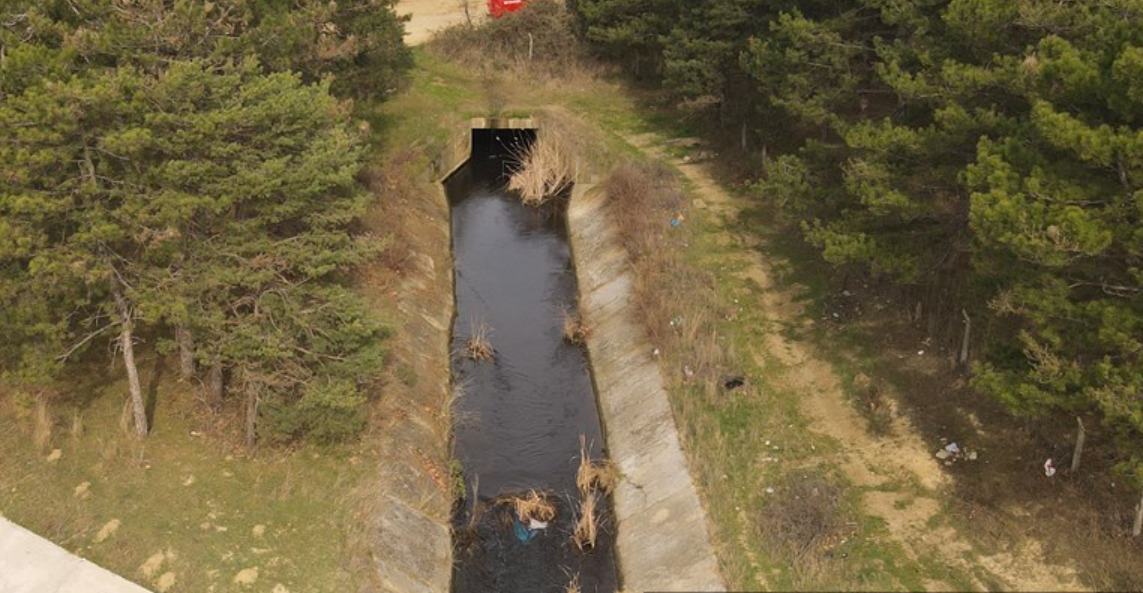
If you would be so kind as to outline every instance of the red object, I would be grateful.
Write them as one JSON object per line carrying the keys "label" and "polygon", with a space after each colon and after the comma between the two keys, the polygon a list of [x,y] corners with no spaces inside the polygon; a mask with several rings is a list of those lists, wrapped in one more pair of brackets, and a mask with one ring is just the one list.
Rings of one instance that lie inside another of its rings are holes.
{"label": "red object", "polygon": [[515,12],[521,9],[525,4],[527,0],[488,0],[488,6],[489,14],[494,18],[500,18],[505,14]]}

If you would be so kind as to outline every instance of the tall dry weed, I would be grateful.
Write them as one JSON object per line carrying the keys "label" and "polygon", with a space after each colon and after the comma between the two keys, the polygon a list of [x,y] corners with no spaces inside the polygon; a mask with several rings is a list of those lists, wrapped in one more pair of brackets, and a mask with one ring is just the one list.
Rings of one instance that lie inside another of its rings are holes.
{"label": "tall dry weed", "polygon": [[571,158],[565,158],[565,154],[551,133],[542,129],[536,140],[513,157],[519,164],[519,168],[509,179],[508,188],[518,193],[525,204],[531,206],[539,206],[568,189],[576,177],[578,165],[571,162]]}
{"label": "tall dry weed", "polygon": [[585,164],[594,163],[599,156],[601,144],[598,129],[582,118],[563,109],[547,108],[536,113],[534,117],[538,127],[536,140],[511,156],[518,166],[508,182],[509,189],[518,193],[525,204],[537,206],[565,193],[577,179]]}
{"label": "tall dry weed", "polygon": [[465,354],[472,360],[478,362],[492,361],[495,357],[495,352],[490,341],[491,329],[488,325],[483,323],[477,324],[474,322],[470,329],[470,334],[465,346]]}
{"label": "tall dry weed", "polygon": [[583,551],[595,547],[598,535],[598,522],[597,509],[598,497],[594,492],[581,499],[580,505],[577,514],[575,526],[572,536],[572,540],[579,550]]}
{"label": "tall dry weed", "polygon": [[577,470],[576,481],[577,488],[584,498],[597,491],[605,493],[611,493],[618,482],[619,476],[618,468],[609,458],[598,462],[592,460],[590,455],[585,436],[580,435],[580,463]]}

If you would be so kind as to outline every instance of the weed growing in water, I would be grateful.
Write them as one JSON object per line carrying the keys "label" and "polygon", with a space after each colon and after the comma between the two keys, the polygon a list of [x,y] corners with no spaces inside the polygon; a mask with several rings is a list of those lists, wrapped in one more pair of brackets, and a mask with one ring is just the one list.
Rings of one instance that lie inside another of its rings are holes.
{"label": "weed growing in water", "polygon": [[584,346],[592,333],[591,328],[583,322],[581,318],[573,312],[565,310],[563,314],[563,338],[568,343],[577,346]]}
{"label": "weed growing in water", "polygon": [[597,504],[597,493],[592,492],[582,498],[576,520],[575,528],[573,532],[572,539],[578,549],[582,551],[595,547],[598,533]]}
{"label": "weed growing in water", "polygon": [[474,326],[470,329],[470,335],[466,343],[465,353],[469,359],[479,362],[484,362],[493,360],[496,355],[489,339],[491,332],[491,328],[485,324],[482,323]]}
{"label": "weed growing in water", "polygon": [[522,521],[533,519],[544,522],[548,522],[554,520],[556,516],[556,507],[549,499],[547,494],[540,493],[531,489],[527,495],[510,497],[507,502],[511,505],[517,517]]}
{"label": "weed growing in water", "polygon": [[597,490],[606,493],[612,492],[619,478],[618,467],[609,459],[597,463],[591,459],[586,442],[585,436],[581,434],[580,439],[581,448],[580,455],[580,461],[576,477],[576,485],[582,496],[587,497]]}

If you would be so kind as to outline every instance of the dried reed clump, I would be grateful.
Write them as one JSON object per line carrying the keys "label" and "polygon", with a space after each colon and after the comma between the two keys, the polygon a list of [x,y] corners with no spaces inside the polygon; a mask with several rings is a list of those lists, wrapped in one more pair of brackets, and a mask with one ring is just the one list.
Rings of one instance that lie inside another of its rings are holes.
{"label": "dried reed clump", "polygon": [[563,313],[563,339],[570,344],[577,346],[584,346],[591,335],[591,328],[583,322],[581,318],[569,311]]}
{"label": "dried reed clump", "polygon": [[492,361],[496,355],[489,339],[492,330],[487,325],[482,323],[471,328],[469,337],[466,343],[465,350],[465,354],[472,360],[479,362]]}
{"label": "dried reed clump", "polygon": [[595,547],[598,533],[598,514],[597,507],[602,493],[607,493],[613,490],[618,480],[618,470],[610,460],[596,463],[591,459],[585,436],[580,435],[580,462],[576,477],[576,484],[581,496],[579,508],[572,537],[573,542],[581,551]]}
{"label": "dried reed clump", "polygon": [[518,192],[523,202],[533,206],[538,206],[553,198],[564,194],[576,180],[583,163],[609,164],[602,135],[598,128],[581,117],[561,108],[547,108],[534,115],[539,130],[533,142],[512,155],[517,165],[516,171],[509,179],[509,189]]}
{"label": "dried reed clump", "polygon": [[573,182],[578,168],[564,152],[559,139],[552,133],[545,130],[529,146],[512,155],[519,165],[519,169],[510,176],[508,189],[519,193],[524,204],[531,206],[539,206],[568,189]]}
{"label": "dried reed clump", "polygon": [[598,533],[597,502],[598,497],[594,492],[582,498],[572,537],[574,544],[582,551],[595,547]]}
{"label": "dried reed clump", "polygon": [[571,579],[568,584],[565,588],[565,593],[581,593],[581,589],[579,581],[579,574],[575,574]]}
{"label": "dried reed clump", "polygon": [[580,439],[581,448],[580,455],[580,463],[577,470],[576,483],[578,489],[582,496],[586,497],[597,491],[608,493],[612,492],[619,479],[618,467],[609,459],[596,463],[591,458],[586,443],[585,436],[581,434]]}
{"label": "dried reed clump", "polygon": [[519,520],[524,521],[534,519],[538,521],[547,522],[554,520],[557,513],[555,505],[550,500],[546,493],[540,493],[534,490],[530,490],[527,495],[509,497],[507,501],[510,505]]}

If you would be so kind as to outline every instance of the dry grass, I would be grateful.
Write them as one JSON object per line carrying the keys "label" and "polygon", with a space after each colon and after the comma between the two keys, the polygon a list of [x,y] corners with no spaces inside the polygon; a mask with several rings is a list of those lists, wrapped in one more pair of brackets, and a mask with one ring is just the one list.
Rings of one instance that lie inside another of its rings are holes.
{"label": "dry grass", "polygon": [[[687,200],[675,173],[661,164],[628,163],[616,168],[604,185],[622,244],[629,255],[636,271],[633,288],[636,309],[651,341],[680,372],[671,379],[684,378],[700,383],[706,398],[717,397],[721,377],[738,372],[730,366],[733,357],[729,345],[718,337],[716,321],[734,314],[723,306],[713,288],[715,283],[711,275],[688,264],[681,257],[685,235],[669,226],[669,219],[686,211]],[[681,424],[689,424],[686,416],[692,412],[689,408],[676,411],[683,416]]]}
{"label": "dry grass", "polygon": [[598,534],[598,524],[597,509],[598,497],[594,492],[581,498],[580,507],[576,519],[575,526],[572,536],[573,543],[582,551],[595,547]]}
{"label": "dry grass", "polygon": [[70,435],[73,437],[81,437],[84,433],[84,427],[83,418],[81,412],[78,410],[73,410],[72,419],[70,427]]}
{"label": "dry grass", "polygon": [[472,360],[479,362],[492,361],[495,357],[495,353],[490,341],[491,328],[486,324],[473,324],[470,330],[470,335],[466,342],[465,349],[466,356]]}
{"label": "dry grass", "polygon": [[538,521],[547,522],[554,520],[557,514],[555,504],[551,502],[548,494],[530,490],[526,496],[510,496],[506,501],[512,508],[517,517],[521,521],[526,521],[533,518]]}
{"label": "dry grass", "polygon": [[580,586],[579,579],[579,575],[575,574],[571,579],[568,584],[565,588],[564,593],[581,593],[582,590]]}
{"label": "dry grass", "polygon": [[583,63],[584,49],[574,31],[574,18],[566,9],[563,2],[552,0],[532,0],[524,10],[506,15],[502,18],[489,20],[477,26],[459,24],[437,33],[429,44],[430,48],[477,70],[503,71],[508,70],[524,70],[533,76],[557,77],[571,69],[578,69]]}
{"label": "dry grass", "polygon": [[619,477],[618,467],[609,459],[596,463],[592,460],[586,444],[585,436],[581,435],[580,440],[581,447],[580,454],[580,463],[577,470],[576,481],[577,488],[582,496],[586,497],[596,490],[606,493],[611,493],[618,481]]}
{"label": "dry grass", "polygon": [[518,193],[525,204],[531,206],[538,206],[569,189],[578,171],[578,163],[566,156],[560,145],[561,141],[549,131],[541,130],[536,140],[518,154],[512,156],[519,164],[519,168],[509,179],[508,188]]}
{"label": "dry grass", "polygon": [[570,311],[564,311],[562,318],[563,338],[567,343],[577,346],[584,346],[592,334],[591,326],[586,325],[579,316]]}
{"label": "dry grass", "polygon": [[757,515],[757,534],[770,553],[789,561],[795,573],[806,579],[827,571],[826,563],[829,555],[822,553],[842,539],[850,518],[842,503],[842,489],[835,481],[819,475],[806,474],[789,476],[784,485],[766,498]]}

